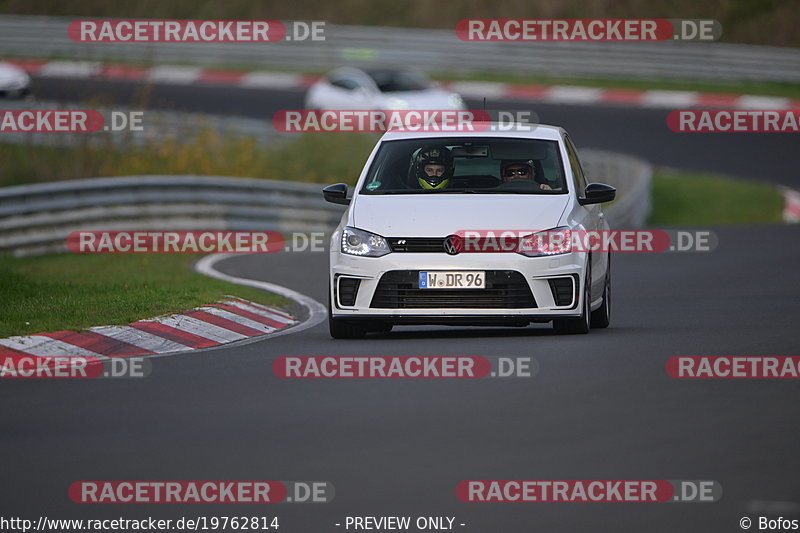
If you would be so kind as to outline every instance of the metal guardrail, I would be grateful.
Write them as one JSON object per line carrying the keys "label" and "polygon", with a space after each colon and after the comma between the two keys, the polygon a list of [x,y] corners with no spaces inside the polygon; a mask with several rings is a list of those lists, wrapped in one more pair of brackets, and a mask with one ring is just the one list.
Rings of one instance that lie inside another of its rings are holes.
{"label": "metal guardrail", "polygon": [[604,208],[607,221],[612,229],[630,229],[644,226],[649,216],[651,209],[653,167],[646,161],[632,156],[594,150],[580,150],[581,163],[588,181],[596,181],[609,184],[617,188],[618,192],[616,200]]}
{"label": "metal guardrail", "polygon": [[272,43],[110,43],[92,44],[73,42],[68,38],[66,29],[72,17],[0,16],[0,56],[37,57],[57,57],[97,61],[112,60],[150,61],[154,63],[180,62],[201,65],[249,65],[257,67],[325,70],[341,64],[410,65],[434,72],[462,73],[478,71],[526,73],[555,76],[719,80],[744,80],[800,82],[800,49],[724,43],[699,43],[668,41],[649,43],[619,42],[465,42],[458,39],[454,30],[325,25],[325,41],[284,41]]}
{"label": "metal guardrail", "polygon": [[[0,252],[23,256],[66,252],[66,239],[70,232],[81,230],[266,230],[288,232],[330,231],[337,225],[344,207],[324,202],[319,184],[306,184],[262,179],[203,176],[130,176],[126,177],[88,179],[0,188]],[[608,209],[608,219],[612,227],[625,228],[640,226],[645,222],[650,206],[650,165],[640,160],[618,154],[586,150],[581,155],[588,177],[617,186],[619,199]]]}
{"label": "metal guardrail", "polygon": [[0,188],[0,253],[10,253],[16,256],[39,255],[66,251],[66,239],[70,232],[81,230],[237,230],[292,231],[328,231],[338,223],[344,208],[323,201],[320,185],[294,183],[262,179],[203,176],[129,176],[113,178],[101,178]]}

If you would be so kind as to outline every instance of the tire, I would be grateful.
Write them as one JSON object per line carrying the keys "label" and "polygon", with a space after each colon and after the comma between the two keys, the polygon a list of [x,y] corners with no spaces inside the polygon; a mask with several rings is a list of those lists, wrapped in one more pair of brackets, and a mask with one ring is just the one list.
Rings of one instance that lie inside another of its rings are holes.
{"label": "tire", "polygon": [[553,330],[560,334],[584,334],[588,333],[590,328],[591,276],[591,258],[589,258],[584,284],[584,290],[582,311],[581,316],[577,318],[553,319]]}
{"label": "tire", "polygon": [[611,257],[609,252],[608,263],[605,281],[603,293],[603,302],[601,307],[591,313],[591,318],[590,323],[592,328],[606,328],[610,325],[611,307]]}
{"label": "tire", "polygon": [[330,336],[335,339],[357,339],[364,338],[367,331],[365,327],[347,320],[339,318],[334,318],[332,315],[331,288],[329,282],[328,289],[328,305],[329,315],[328,319],[329,331]]}

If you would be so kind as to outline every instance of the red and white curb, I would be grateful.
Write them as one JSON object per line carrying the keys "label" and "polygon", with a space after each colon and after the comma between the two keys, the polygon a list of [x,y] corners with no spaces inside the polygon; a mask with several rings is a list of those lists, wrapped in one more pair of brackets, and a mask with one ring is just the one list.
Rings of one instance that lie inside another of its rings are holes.
{"label": "red and white curb", "polygon": [[288,89],[304,89],[321,78],[317,76],[281,72],[229,70],[177,65],[163,65],[148,67],[85,61],[78,61],[9,59],[5,61],[23,69],[33,76],[78,79],[92,79],[125,80],[181,85],[196,84],[208,84],[253,88]]}
{"label": "red and white curb", "polygon": [[783,214],[783,221],[789,223],[800,223],[800,192],[787,188],[783,188],[782,190],[785,201],[785,204]]}
{"label": "red and white curb", "polygon": [[[800,100],[777,97],[684,91],[623,89],[612,89],[557,85],[531,85],[476,81],[461,81],[441,84],[466,97],[476,98],[525,100],[543,103],[574,105],[623,105],[647,108],[677,109],[691,107],[737,109],[765,109],[776,110],[800,108]],[[146,67],[101,62],[24,59],[6,60],[39,77],[148,81],[167,84],[200,85],[206,84],[253,88],[303,90],[321,78],[319,76],[280,72],[213,69],[189,66],[165,65]]]}
{"label": "red and white curb", "polygon": [[94,357],[100,359],[115,357],[142,357],[169,354],[216,346],[242,340],[271,334],[298,323],[296,318],[282,311],[253,302],[234,297],[229,297],[221,301],[178,314],[169,315],[135,322],[126,326],[99,326],[78,332],[62,331],[25,336],[16,336],[0,339],[0,356],[71,357]]}

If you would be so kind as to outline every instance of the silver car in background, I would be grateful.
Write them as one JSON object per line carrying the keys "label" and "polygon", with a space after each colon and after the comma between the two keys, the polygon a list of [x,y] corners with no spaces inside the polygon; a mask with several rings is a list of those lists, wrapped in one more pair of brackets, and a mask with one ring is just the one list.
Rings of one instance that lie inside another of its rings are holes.
{"label": "silver car in background", "polygon": [[461,96],[437,86],[423,73],[415,70],[386,68],[361,69],[349,67],[343,67],[333,71],[310,87],[306,95],[305,108],[313,110],[427,110],[433,109],[444,110],[459,110],[466,108]]}
{"label": "silver car in background", "polygon": [[0,97],[17,98],[21,98],[29,95],[31,91],[31,78],[24,70],[8,62],[0,61]]}

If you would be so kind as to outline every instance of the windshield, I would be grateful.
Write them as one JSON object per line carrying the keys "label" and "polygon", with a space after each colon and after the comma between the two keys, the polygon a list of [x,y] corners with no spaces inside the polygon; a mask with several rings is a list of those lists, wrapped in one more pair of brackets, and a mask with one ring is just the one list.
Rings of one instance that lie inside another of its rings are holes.
{"label": "windshield", "polygon": [[427,89],[431,86],[431,82],[423,73],[415,71],[370,69],[365,72],[372,78],[381,92],[393,92],[418,91]]}
{"label": "windshield", "polygon": [[477,194],[503,193],[508,194],[562,194],[566,192],[563,168],[557,141],[497,138],[465,138],[461,137],[388,141],[383,142],[371,165],[360,194],[388,194],[468,193]]}

